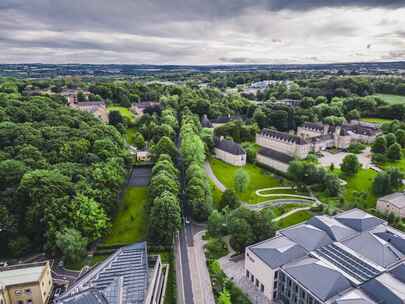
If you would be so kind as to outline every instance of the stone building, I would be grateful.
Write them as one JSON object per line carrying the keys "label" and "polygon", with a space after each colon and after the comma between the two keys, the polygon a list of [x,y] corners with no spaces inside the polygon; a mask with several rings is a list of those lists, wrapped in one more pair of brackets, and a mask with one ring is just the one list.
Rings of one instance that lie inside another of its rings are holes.
{"label": "stone building", "polygon": [[104,101],[93,101],[79,102],[77,99],[77,95],[69,95],[68,98],[68,106],[71,108],[76,109],[82,111],[91,113],[103,122],[108,123],[109,121],[108,113],[106,105]]}
{"label": "stone building", "polygon": [[5,304],[46,304],[49,300],[53,286],[50,266],[48,261],[44,262],[25,264],[20,264],[13,266],[4,267],[0,269],[0,303]]}
{"label": "stone building", "polygon": [[402,218],[405,218],[405,193],[403,192],[398,192],[379,198],[377,202],[377,208],[380,212],[388,214],[392,213]]}
{"label": "stone building", "polygon": [[214,150],[215,154],[215,157],[225,162],[234,166],[242,167],[242,166],[246,165],[246,153],[244,149],[239,144],[234,142],[230,140],[221,139],[215,139],[215,146]]}

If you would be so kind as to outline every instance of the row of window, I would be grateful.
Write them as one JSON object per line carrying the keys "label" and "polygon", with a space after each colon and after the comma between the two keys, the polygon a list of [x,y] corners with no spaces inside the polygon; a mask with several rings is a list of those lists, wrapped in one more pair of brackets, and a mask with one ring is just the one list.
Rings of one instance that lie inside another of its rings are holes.
{"label": "row of window", "polygon": [[259,282],[259,280],[257,278],[255,279],[254,275],[249,272],[249,270],[246,270],[246,277],[251,280],[251,282],[255,284],[256,288],[260,288],[260,291],[263,292],[265,288],[263,284]]}
{"label": "row of window", "polygon": [[27,301],[19,300],[18,299],[17,304],[33,304],[33,303],[32,299],[28,299]]}
{"label": "row of window", "polygon": [[24,294],[27,295],[31,295],[32,293],[31,289],[27,289],[23,290],[15,290],[15,294],[18,296],[20,296]]}

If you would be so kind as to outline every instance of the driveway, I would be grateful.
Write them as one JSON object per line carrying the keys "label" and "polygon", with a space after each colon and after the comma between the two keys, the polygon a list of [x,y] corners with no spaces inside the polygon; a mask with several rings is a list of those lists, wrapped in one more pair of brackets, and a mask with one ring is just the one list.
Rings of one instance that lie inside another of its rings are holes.
{"label": "driveway", "polygon": [[[340,168],[340,166],[342,163],[344,158],[351,153],[343,152],[339,152],[335,154],[333,154],[327,151],[323,151],[321,152],[322,156],[319,160],[321,165],[327,167],[328,167],[333,163],[336,168]],[[368,169],[370,167],[371,163],[371,154],[370,147],[367,147],[361,154],[357,154],[358,159],[359,161],[362,165],[364,169]]]}

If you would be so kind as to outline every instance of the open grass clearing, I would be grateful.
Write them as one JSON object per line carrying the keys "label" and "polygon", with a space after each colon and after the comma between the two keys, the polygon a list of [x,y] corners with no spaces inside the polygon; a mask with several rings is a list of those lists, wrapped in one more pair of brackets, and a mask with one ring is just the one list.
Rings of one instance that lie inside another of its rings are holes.
{"label": "open grass clearing", "polygon": [[119,244],[129,244],[145,240],[147,231],[147,221],[145,211],[145,206],[147,198],[147,187],[129,187],[123,197],[123,199],[118,212],[112,223],[112,227],[110,233],[105,239],[104,244],[108,245]]}
{"label": "open grass clearing", "polygon": [[363,118],[359,120],[370,123],[374,123],[378,124],[389,123],[393,121],[392,119],[380,118]]}
{"label": "open grass clearing", "polygon": [[[213,171],[216,176],[227,189],[234,189],[234,178],[237,171],[241,169],[248,173],[250,180],[247,191],[244,193],[237,193],[242,201],[252,204],[256,204],[267,200],[266,199],[255,194],[257,189],[288,186],[289,186],[287,182],[280,177],[276,177],[274,174],[267,170],[256,166],[252,164],[248,164],[242,168],[232,166],[216,159],[211,159],[210,164]],[[291,189],[287,189],[282,192],[288,194],[295,194],[295,191]]]}
{"label": "open grass clearing", "polygon": [[121,112],[120,113],[124,119],[126,119],[128,123],[134,123],[136,117],[134,113],[132,112],[127,108],[120,106],[114,105],[107,107],[108,112],[115,111]]}
{"label": "open grass clearing", "polygon": [[386,102],[390,104],[400,104],[405,103],[405,96],[389,94],[375,94],[374,97],[377,97],[382,99]]}
{"label": "open grass clearing", "polygon": [[291,211],[295,209],[312,206],[311,205],[310,203],[306,204],[292,204],[269,208],[272,212],[275,219],[276,218]]}

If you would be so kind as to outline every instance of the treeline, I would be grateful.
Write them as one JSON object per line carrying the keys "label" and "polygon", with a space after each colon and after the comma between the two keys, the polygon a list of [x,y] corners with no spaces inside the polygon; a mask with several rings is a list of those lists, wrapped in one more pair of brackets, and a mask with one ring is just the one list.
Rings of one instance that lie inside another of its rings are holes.
{"label": "treeline", "polygon": [[110,219],[116,209],[117,196],[125,179],[129,160],[123,138],[114,127],[103,124],[90,114],[72,110],[49,98],[41,97],[23,98],[18,92],[7,90],[0,94],[0,222],[1,255],[18,256],[37,250],[46,250],[53,253],[60,252],[69,257],[83,250],[87,244],[103,236],[110,226]]}
{"label": "treeline", "polygon": [[185,179],[186,195],[188,203],[191,208],[193,218],[198,221],[203,221],[207,220],[212,210],[213,201],[211,187],[209,180],[203,168],[203,165],[206,157],[205,152],[205,146],[199,135],[200,127],[198,117],[194,115],[186,108],[183,112],[181,121],[182,123],[180,134],[181,141],[181,145],[180,149],[184,164],[185,170]]}

